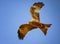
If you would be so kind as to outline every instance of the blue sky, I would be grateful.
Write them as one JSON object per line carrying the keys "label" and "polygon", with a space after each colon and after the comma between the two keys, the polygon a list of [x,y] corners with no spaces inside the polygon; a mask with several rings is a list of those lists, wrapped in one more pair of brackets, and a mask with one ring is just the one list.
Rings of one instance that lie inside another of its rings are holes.
{"label": "blue sky", "polygon": [[[0,44],[60,44],[60,0],[0,0]],[[24,40],[19,40],[17,35],[17,31],[20,25],[23,24],[27,23],[32,19],[29,9],[30,11],[30,8],[33,4],[34,3],[37,2],[42,2],[46,5],[41,9],[40,14],[41,18],[41,22],[49,24],[53,24],[52,25],[48,30],[48,32],[46,36],[45,37],[41,30],[37,29],[31,31],[25,36]]]}

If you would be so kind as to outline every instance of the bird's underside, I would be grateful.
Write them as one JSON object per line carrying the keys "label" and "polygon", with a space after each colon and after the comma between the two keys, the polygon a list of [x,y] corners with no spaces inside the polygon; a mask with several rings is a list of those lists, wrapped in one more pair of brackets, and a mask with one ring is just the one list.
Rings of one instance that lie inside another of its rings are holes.
{"label": "bird's underside", "polygon": [[28,32],[36,28],[39,28],[44,34],[45,36],[47,33],[48,28],[52,25],[50,24],[45,24],[40,22],[39,11],[42,7],[44,4],[41,2],[37,2],[39,3],[34,3],[32,7],[31,6],[30,11],[32,16],[32,20],[28,22],[30,23],[26,24],[22,24],[19,28],[18,31],[18,35],[19,39],[24,39],[24,38]]}

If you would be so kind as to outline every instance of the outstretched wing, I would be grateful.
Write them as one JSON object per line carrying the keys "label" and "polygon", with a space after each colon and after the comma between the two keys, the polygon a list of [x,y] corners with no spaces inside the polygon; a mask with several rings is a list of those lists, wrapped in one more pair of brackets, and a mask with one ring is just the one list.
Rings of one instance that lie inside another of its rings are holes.
{"label": "outstretched wing", "polygon": [[42,7],[44,4],[41,2],[37,2],[39,3],[34,3],[32,7],[30,8],[30,12],[32,16],[33,20],[38,21],[40,21],[39,12]]}
{"label": "outstretched wing", "polygon": [[31,30],[35,28],[36,27],[31,26],[33,25],[28,24],[24,24],[20,26],[18,30],[18,35],[19,39],[23,39],[27,33]]}
{"label": "outstretched wing", "polygon": [[33,20],[37,20],[40,21],[39,14],[39,9],[36,8],[38,7],[33,6],[30,8],[30,12],[32,16]]}

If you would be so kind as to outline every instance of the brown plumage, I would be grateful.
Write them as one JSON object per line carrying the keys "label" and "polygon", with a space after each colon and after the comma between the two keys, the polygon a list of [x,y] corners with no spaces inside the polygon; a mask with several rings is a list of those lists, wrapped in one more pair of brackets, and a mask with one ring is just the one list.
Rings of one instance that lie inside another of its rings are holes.
{"label": "brown plumage", "polygon": [[22,24],[19,28],[18,31],[18,35],[19,39],[24,39],[24,38],[28,32],[36,28],[39,28],[44,34],[45,35],[46,35],[48,28],[52,25],[50,24],[45,24],[40,22],[39,11],[42,7],[43,6],[45,5],[41,2],[37,2],[39,3],[34,3],[32,7],[31,6],[30,11],[32,16],[32,20],[28,22],[30,23],[26,24]]}
{"label": "brown plumage", "polygon": [[45,5],[41,2],[37,2],[39,3],[34,3],[32,7],[30,8],[30,12],[32,16],[32,22],[33,20],[36,21],[40,21],[39,10],[40,12],[40,9]]}

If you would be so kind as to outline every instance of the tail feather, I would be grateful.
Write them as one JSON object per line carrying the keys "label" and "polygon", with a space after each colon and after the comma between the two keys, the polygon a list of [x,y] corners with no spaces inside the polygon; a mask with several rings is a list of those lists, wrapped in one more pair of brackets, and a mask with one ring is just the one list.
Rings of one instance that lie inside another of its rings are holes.
{"label": "tail feather", "polygon": [[40,24],[43,25],[39,27],[44,34],[45,36],[47,33],[48,28],[52,25],[50,24]]}

